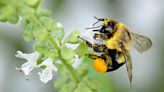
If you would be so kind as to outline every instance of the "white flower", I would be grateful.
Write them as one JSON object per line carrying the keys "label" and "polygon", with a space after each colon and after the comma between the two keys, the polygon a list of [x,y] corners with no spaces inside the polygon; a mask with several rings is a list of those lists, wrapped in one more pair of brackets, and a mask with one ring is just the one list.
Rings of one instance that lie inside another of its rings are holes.
{"label": "white flower", "polygon": [[17,70],[22,71],[23,71],[27,79],[28,79],[29,75],[33,69],[37,67],[37,61],[39,54],[40,53],[35,52],[28,54],[22,53],[21,51],[17,51],[17,54],[15,56],[19,58],[21,58],[27,60],[27,62],[22,65],[21,68],[18,68],[16,67]]}
{"label": "white flower", "polygon": [[73,64],[72,65],[73,68],[75,69],[80,65],[82,60],[79,60],[81,59],[77,56],[79,55],[75,55],[75,60]]}
{"label": "white flower", "polygon": [[55,67],[51,58],[48,58],[42,62],[39,66],[44,66],[42,65],[46,66],[46,68],[42,70],[43,71],[38,73],[40,77],[40,80],[45,83],[46,83],[51,80],[52,80],[53,76],[52,70],[53,71],[57,71],[57,68]]}

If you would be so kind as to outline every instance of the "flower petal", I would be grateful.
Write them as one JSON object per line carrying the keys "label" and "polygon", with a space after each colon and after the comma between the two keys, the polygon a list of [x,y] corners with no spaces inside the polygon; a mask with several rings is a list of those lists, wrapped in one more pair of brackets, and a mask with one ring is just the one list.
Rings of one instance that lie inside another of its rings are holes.
{"label": "flower petal", "polygon": [[34,52],[29,54],[25,54],[20,51],[17,51],[17,54],[15,56],[19,58],[21,58],[27,60],[27,62],[22,65],[20,69],[18,67],[17,70],[22,71],[23,71],[26,77],[28,77],[30,73],[31,73],[33,69],[37,67],[37,61],[39,54],[40,53]]}
{"label": "flower petal", "polygon": [[34,52],[29,54],[23,53],[21,51],[17,51],[17,54],[15,56],[19,58],[25,59],[29,62],[36,62],[39,56],[39,53],[38,52]]}
{"label": "flower petal", "polygon": [[40,77],[40,79],[43,83],[47,83],[48,81],[52,80],[53,77],[52,72],[52,68],[51,70],[48,66],[47,68],[43,69],[41,73],[40,72],[38,73]]}
{"label": "flower petal", "polygon": [[75,60],[73,64],[72,63],[72,67],[76,69],[81,63],[81,61],[78,56],[79,55],[75,55]]}
{"label": "flower petal", "polygon": [[28,76],[30,73],[34,68],[34,66],[33,66],[28,62],[24,63],[21,67],[21,70],[24,72],[25,76]]}
{"label": "flower petal", "polygon": [[39,67],[44,65],[49,68],[55,71],[57,71],[57,68],[55,67],[51,58],[47,58],[47,59],[43,61],[39,66],[38,64]]}

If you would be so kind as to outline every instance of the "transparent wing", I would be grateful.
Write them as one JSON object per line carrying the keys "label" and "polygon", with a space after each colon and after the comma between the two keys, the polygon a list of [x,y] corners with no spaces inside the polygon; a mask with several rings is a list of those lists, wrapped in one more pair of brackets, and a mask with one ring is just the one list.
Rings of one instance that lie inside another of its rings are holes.
{"label": "transparent wing", "polygon": [[136,34],[131,32],[131,35],[134,42],[133,44],[135,49],[141,53],[147,50],[152,47],[152,41],[147,37],[142,35]]}
{"label": "transparent wing", "polygon": [[125,54],[127,59],[126,59],[125,63],[126,61],[126,65],[128,76],[130,83],[130,84],[132,88],[132,83],[131,85],[132,81],[132,76],[133,78],[132,73],[132,61],[129,51],[125,50],[127,51],[125,53],[127,54]]}
{"label": "transparent wing", "polygon": [[132,73],[132,60],[129,52],[124,45],[125,44],[119,44],[121,45],[122,53],[123,53],[126,64],[127,71],[129,80],[130,81],[130,85],[132,88],[132,76],[133,78]]}

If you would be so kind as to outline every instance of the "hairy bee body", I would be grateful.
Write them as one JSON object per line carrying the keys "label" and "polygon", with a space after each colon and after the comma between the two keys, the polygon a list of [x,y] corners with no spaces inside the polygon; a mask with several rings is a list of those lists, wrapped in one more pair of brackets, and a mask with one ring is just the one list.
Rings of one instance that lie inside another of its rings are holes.
{"label": "hairy bee body", "polygon": [[93,37],[95,39],[99,39],[106,42],[103,44],[92,44],[89,42],[85,40],[88,46],[94,50],[95,52],[100,53],[100,55],[90,54],[88,54],[88,57],[94,59],[94,61],[93,65],[96,71],[101,72],[110,72],[116,70],[124,64],[126,64],[128,75],[131,84],[132,78],[132,61],[131,56],[129,51],[133,48],[142,53],[150,48],[151,48],[152,44],[151,40],[148,37],[130,32],[126,26],[123,23],[115,21],[111,19],[103,18],[95,18],[99,21],[94,24],[94,25],[100,21],[103,21],[103,24],[101,28],[99,29],[93,30],[91,31],[96,31],[99,33],[95,33]]}

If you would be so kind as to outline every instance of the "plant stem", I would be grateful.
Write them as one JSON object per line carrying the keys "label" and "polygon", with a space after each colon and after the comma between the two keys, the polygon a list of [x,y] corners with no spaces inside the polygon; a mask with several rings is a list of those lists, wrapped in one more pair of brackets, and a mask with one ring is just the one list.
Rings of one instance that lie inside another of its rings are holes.
{"label": "plant stem", "polygon": [[55,48],[59,51],[60,51],[60,48],[55,40],[50,36],[49,35],[49,40],[54,47]]}
{"label": "plant stem", "polygon": [[[60,59],[63,64],[67,69],[70,74],[76,83],[79,83],[80,80],[79,79],[73,68],[67,63],[66,62],[64,59],[60,58]],[[60,52],[60,48],[57,44],[55,40],[54,42],[54,40],[50,35],[49,39],[52,44],[54,47],[55,48],[57,48],[58,52]]]}
{"label": "plant stem", "polygon": [[67,63],[66,62],[65,60],[61,59],[61,61],[65,67],[66,67],[68,71],[71,75],[75,82],[78,84],[80,81],[77,75],[72,67]]}

